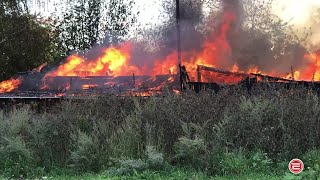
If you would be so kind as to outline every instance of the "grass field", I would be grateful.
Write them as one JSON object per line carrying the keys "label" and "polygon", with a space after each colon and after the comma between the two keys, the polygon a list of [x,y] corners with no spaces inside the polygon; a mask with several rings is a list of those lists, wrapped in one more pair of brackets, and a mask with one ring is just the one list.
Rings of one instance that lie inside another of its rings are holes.
{"label": "grass field", "polygon": [[235,176],[234,175],[226,176],[228,175],[222,176],[208,176],[203,173],[176,169],[171,171],[146,171],[139,173],[134,173],[133,175],[121,176],[115,176],[103,174],[95,174],[89,173],[81,175],[77,175],[65,174],[62,175],[54,174],[47,176],[42,177],[43,179],[60,180],[103,180],[109,179],[112,180],[138,180],[142,179],[163,180],[201,180],[211,179],[216,180],[282,180],[283,176],[272,174],[255,173],[243,175],[239,175]]}
{"label": "grass field", "polygon": [[274,175],[254,174],[249,175],[233,176],[217,176],[213,177],[205,176],[201,174],[191,173],[176,172],[176,173],[169,174],[157,173],[144,173],[131,176],[114,177],[110,176],[96,175],[91,175],[91,174],[80,176],[60,176],[49,178],[47,179],[68,180],[93,180],[91,179],[99,180],[103,180],[107,179],[114,180],[138,180],[142,179],[163,180],[203,180],[207,179],[218,180],[281,180],[284,178],[279,176]]}

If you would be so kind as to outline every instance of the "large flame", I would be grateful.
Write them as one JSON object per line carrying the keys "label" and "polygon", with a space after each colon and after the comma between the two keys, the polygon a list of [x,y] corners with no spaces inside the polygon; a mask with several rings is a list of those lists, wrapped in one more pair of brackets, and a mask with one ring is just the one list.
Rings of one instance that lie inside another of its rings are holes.
{"label": "large flame", "polygon": [[68,57],[65,63],[59,66],[56,70],[49,73],[45,76],[82,76],[80,77],[87,76],[119,76],[124,75],[131,74],[136,71],[138,74],[140,70],[137,67],[129,65],[130,53],[130,47],[127,43],[120,48],[112,47],[105,49],[102,55],[96,59],[92,60],[88,59],[84,59],[84,58],[77,55],[73,55]]}
{"label": "large flame", "polygon": [[4,81],[0,83],[0,93],[10,92],[18,88],[21,82],[21,79],[19,78],[17,79],[12,79]]}
{"label": "large flame", "polygon": [[308,54],[305,55],[305,60],[307,60],[308,64],[307,68],[303,71],[296,71],[296,78],[301,80],[305,80],[320,81],[320,51],[317,52]]}
{"label": "large flame", "polygon": [[[50,89],[47,83],[51,83],[52,77],[63,76],[76,76],[80,77],[93,76],[110,76],[114,77],[119,76],[146,75],[152,75],[150,76],[169,74],[174,74],[178,73],[178,55],[177,51],[173,51],[167,55],[164,59],[149,60],[153,62],[152,67],[146,65],[140,66],[133,64],[131,57],[131,44],[128,42],[121,45],[108,47],[101,51],[101,55],[94,59],[88,59],[76,54],[68,57],[65,62],[52,71],[44,75],[42,89]],[[231,11],[226,10],[222,15],[221,22],[214,32],[209,35],[206,40],[202,43],[201,50],[181,51],[182,59],[182,65],[186,66],[192,81],[197,81],[197,69],[198,65],[208,66],[232,72],[241,72],[238,64],[229,64],[232,57],[232,50],[228,41],[228,37],[236,20],[235,14]],[[259,67],[254,65],[245,72],[241,73],[252,73],[267,74],[273,76],[282,77],[288,79],[314,81],[320,81],[320,51],[314,53],[306,54],[304,60],[307,65],[303,67],[299,67],[291,70],[288,68],[289,73],[287,75],[274,72],[264,72],[260,71]],[[213,82],[230,84],[239,82],[244,77],[238,76],[228,76],[210,72],[201,72],[201,82]],[[11,79],[0,83],[0,93],[9,92],[17,89],[21,82],[21,79]],[[84,84],[81,89],[89,89],[96,88],[97,84]],[[72,88],[66,81],[67,85],[60,88],[67,90]],[[44,65],[38,67],[35,71],[40,72]],[[163,84],[158,87],[150,88],[155,90],[159,90]],[[172,82],[173,78],[170,77],[166,82]]]}

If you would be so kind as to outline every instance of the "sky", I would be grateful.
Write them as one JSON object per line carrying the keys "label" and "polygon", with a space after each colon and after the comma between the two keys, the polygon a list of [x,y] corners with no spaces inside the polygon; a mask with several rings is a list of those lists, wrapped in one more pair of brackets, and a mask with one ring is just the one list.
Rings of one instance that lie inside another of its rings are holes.
{"label": "sky", "polygon": [[[295,29],[299,31],[303,31],[305,27],[307,28],[311,27],[313,34],[310,40],[313,44],[320,44],[320,0],[275,0],[273,7],[274,14],[275,14],[284,20],[290,22],[290,24],[294,25]],[[161,0],[135,0],[135,5],[132,11],[138,12],[139,10],[140,14],[138,17],[138,24],[149,26],[151,27],[155,25],[160,24],[165,20],[158,17],[163,13],[163,8],[161,5]],[[33,3],[38,1],[43,3],[41,9],[37,8],[35,4],[33,6],[36,8],[31,8],[32,11],[37,11],[47,16],[54,12],[53,4],[62,0],[48,0],[44,1],[40,0],[34,0]],[[45,6],[44,2],[48,2]]]}
{"label": "sky", "polygon": [[[135,0],[135,6],[133,7],[133,11],[136,12],[140,11],[140,14],[138,18],[138,22],[142,24],[147,24],[156,21],[161,14],[163,9],[161,5],[161,1],[157,0]],[[64,0],[31,0],[31,12],[35,12],[40,13],[45,16],[49,16],[56,11],[56,9],[63,9],[63,5],[61,6],[57,5],[61,2],[66,1]],[[56,8],[55,10],[54,5],[58,7]],[[158,23],[160,22],[162,21],[158,21]]]}

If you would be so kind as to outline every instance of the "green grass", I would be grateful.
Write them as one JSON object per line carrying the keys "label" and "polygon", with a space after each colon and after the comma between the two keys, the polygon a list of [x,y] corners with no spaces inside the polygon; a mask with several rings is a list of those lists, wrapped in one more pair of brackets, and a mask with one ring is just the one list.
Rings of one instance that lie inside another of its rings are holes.
{"label": "green grass", "polygon": [[[278,180],[283,179],[283,177],[275,174],[258,174],[260,173],[245,174],[237,176],[208,176],[201,172],[191,171],[177,169],[170,171],[159,171],[161,172],[153,171],[148,170],[140,173],[134,173],[133,175],[123,176],[114,176],[102,173],[98,174],[91,174],[89,173],[81,175],[74,175],[70,174],[60,175],[55,175],[54,173],[51,175],[45,176],[44,179],[61,180],[103,180],[107,179],[114,180],[133,180],[148,179],[159,180],[163,179],[168,180],[186,180],[190,179],[195,180],[209,179],[220,180]],[[0,178],[3,179],[5,178]]]}

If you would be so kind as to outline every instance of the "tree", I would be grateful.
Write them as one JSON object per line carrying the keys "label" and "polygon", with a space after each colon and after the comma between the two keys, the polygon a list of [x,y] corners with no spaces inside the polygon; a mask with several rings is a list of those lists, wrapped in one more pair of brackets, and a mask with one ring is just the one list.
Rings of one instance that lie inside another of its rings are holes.
{"label": "tree", "polygon": [[[237,14],[238,18],[239,28],[236,32],[235,36],[231,37],[231,44],[233,52],[233,59],[239,66],[241,70],[247,70],[253,66],[257,67],[264,72],[269,72],[274,69],[276,72],[287,73],[291,71],[290,68],[293,66],[301,66],[303,62],[303,57],[306,52],[306,48],[302,45],[309,35],[306,31],[304,38],[298,38],[291,29],[289,23],[282,20],[272,12],[272,6],[275,0],[242,0],[236,8],[240,9]],[[229,2],[230,4],[231,0],[224,0]]]}
{"label": "tree", "polygon": [[51,28],[45,24],[37,21],[36,17],[29,15],[27,6],[25,0],[4,0],[0,2],[0,65],[0,80],[6,79],[10,77],[14,74],[21,71],[26,71],[34,68],[47,61],[52,61],[54,57],[54,46]]}
{"label": "tree", "polygon": [[89,49],[91,47],[97,42],[99,30],[100,19],[101,13],[100,15],[100,10],[101,0],[90,0],[88,1],[80,1],[80,3],[70,2],[72,7],[67,8],[67,12],[65,12],[61,21],[58,20],[56,26],[57,34],[60,40],[59,47],[63,53],[69,54],[73,51],[77,51]]}
{"label": "tree", "polygon": [[106,36],[105,41],[107,43],[117,43],[123,40],[129,32],[130,27],[134,25],[135,22],[136,24],[136,14],[133,13],[132,8],[134,5],[134,1],[130,0],[127,4],[124,0],[110,0],[106,5],[106,11],[104,17],[106,18],[104,19],[106,23],[102,25],[103,28]]}
{"label": "tree", "polygon": [[61,41],[59,43],[59,49],[67,55],[74,51],[78,52],[80,51],[87,50],[98,44],[105,43],[115,43],[128,34],[129,29],[135,21],[135,17],[131,10],[133,4],[133,0],[128,3],[122,0],[111,0],[105,3],[100,0],[89,0],[87,1],[70,1],[70,5],[64,14],[62,20],[58,20],[57,29],[58,35]]}

